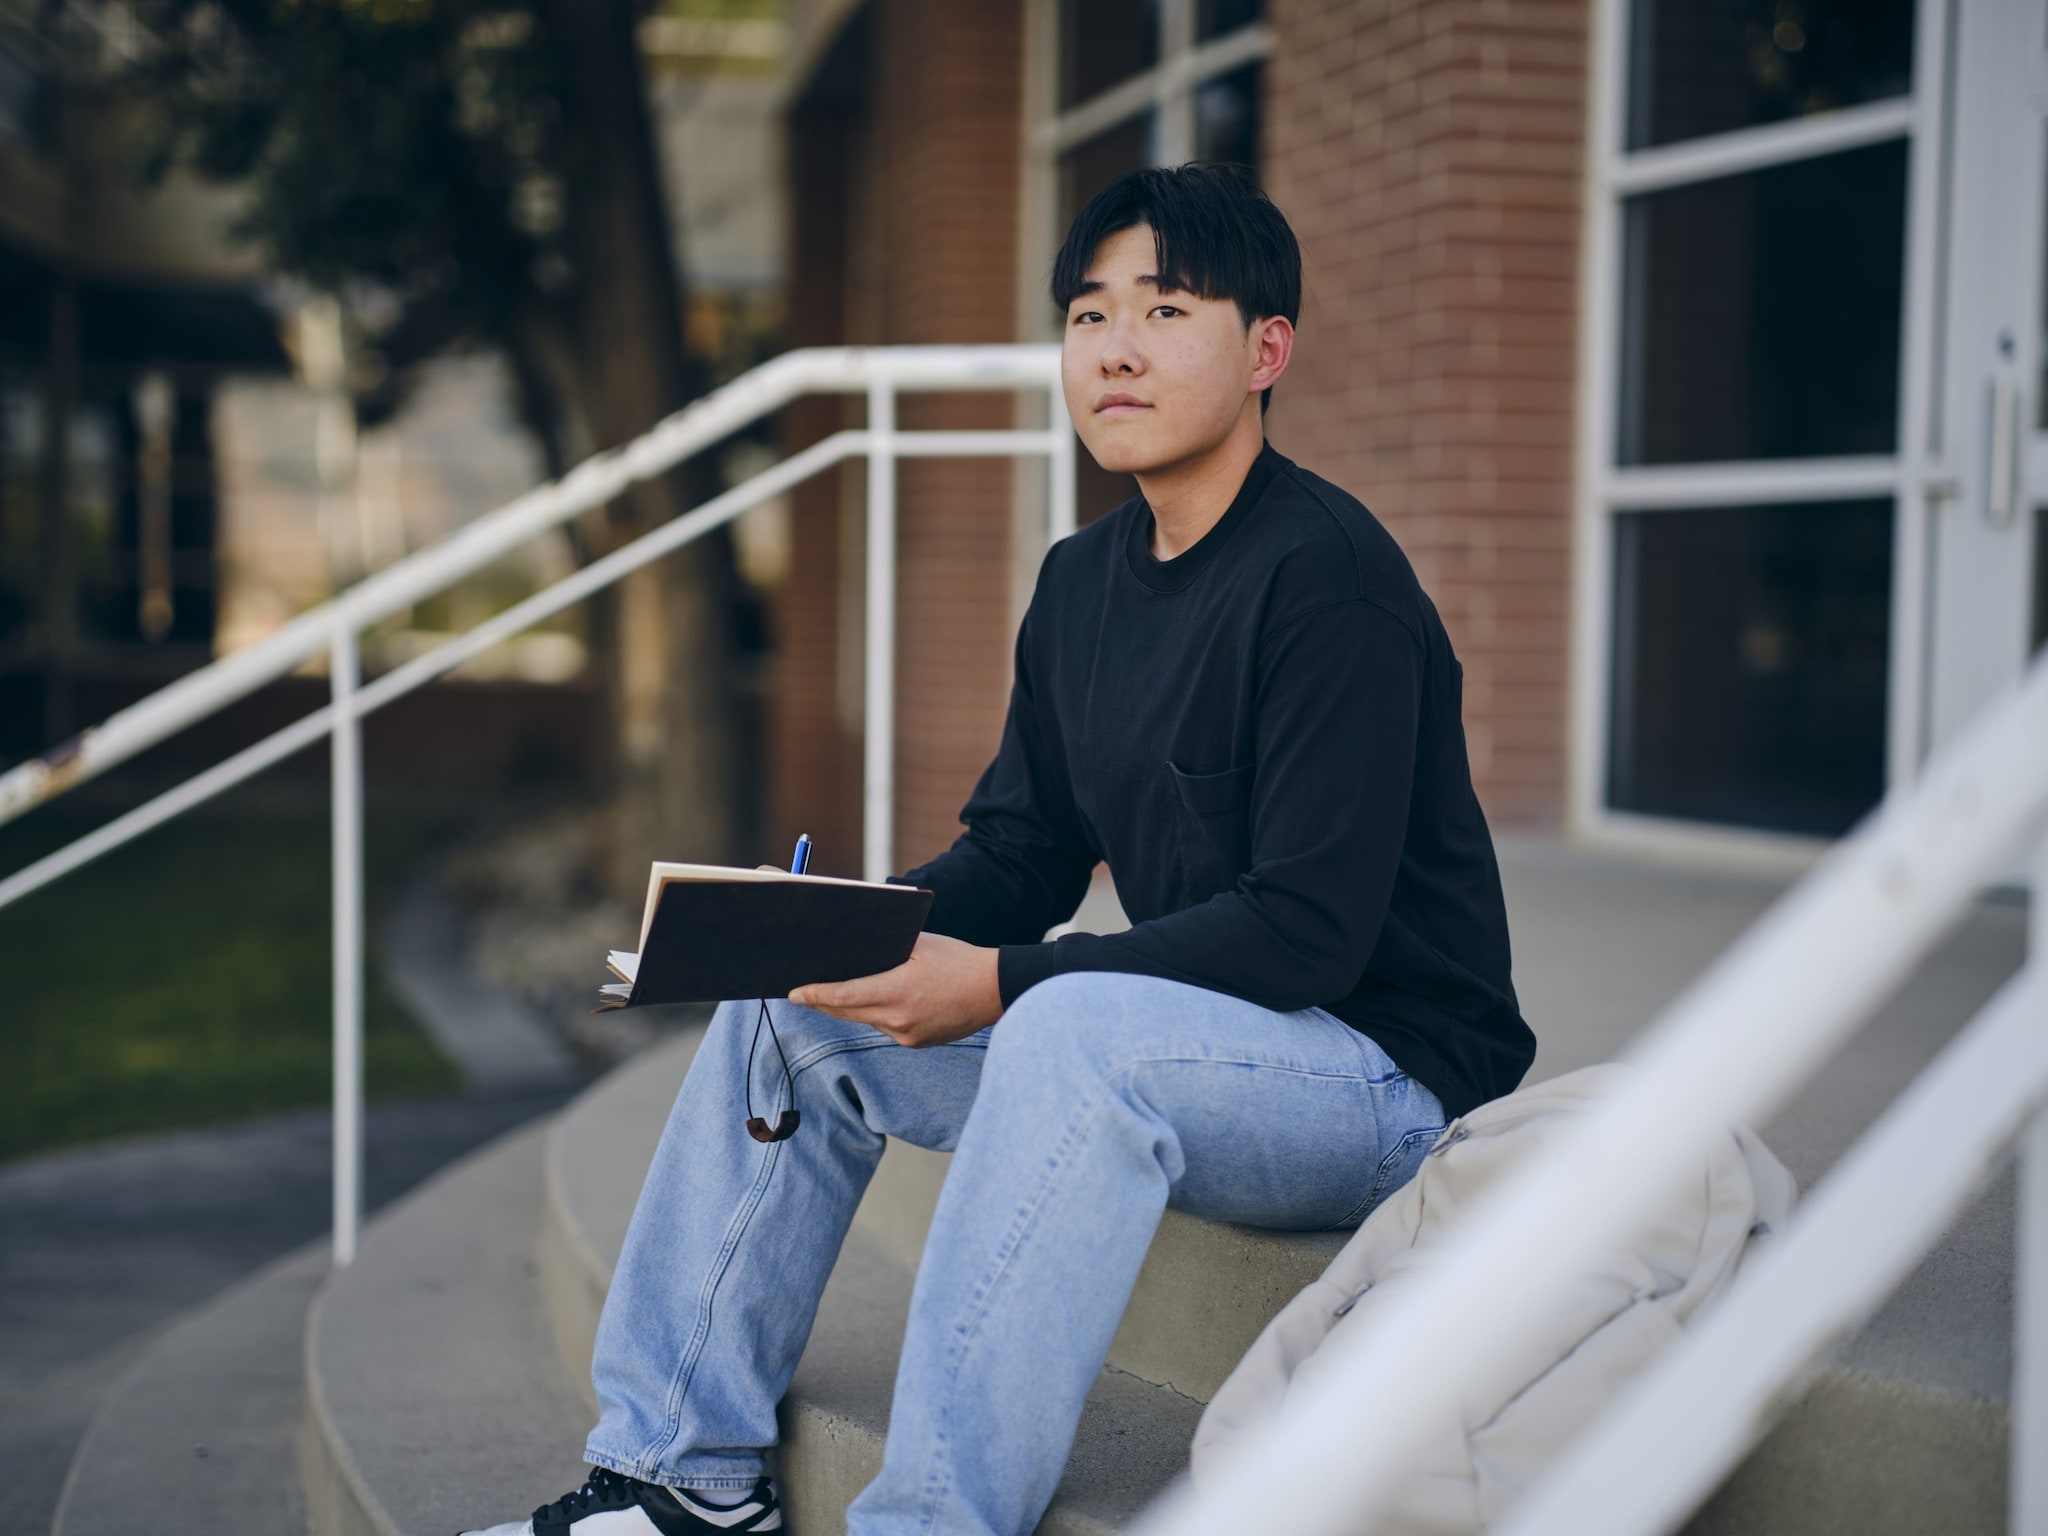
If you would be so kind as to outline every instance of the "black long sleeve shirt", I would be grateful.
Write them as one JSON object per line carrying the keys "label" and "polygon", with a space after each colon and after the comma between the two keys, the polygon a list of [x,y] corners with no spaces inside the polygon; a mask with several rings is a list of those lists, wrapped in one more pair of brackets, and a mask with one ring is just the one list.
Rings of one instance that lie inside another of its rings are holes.
{"label": "black long sleeve shirt", "polygon": [[[1511,985],[1509,936],[1493,844],[1470,780],[1461,716],[1461,669],[1436,611],[1395,540],[1362,504],[1266,446],[1225,515],[1194,545],[1167,562],[1151,555],[1152,513],[1141,496],[1054,546],[1046,556],[1016,642],[1013,690],[998,752],[961,812],[965,830],[948,851],[898,879],[934,891],[927,929],[998,949],[999,992],[1006,1007],[1034,983],[1065,970],[1102,970],[1159,976],[1231,994],[1278,1011],[1321,1006],[1372,1038],[1455,1116],[1518,1085],[1535,1053]],[[1118,934],[1041,936],[1076,911],[1097,860],[1106,860],[1132,927]]]}

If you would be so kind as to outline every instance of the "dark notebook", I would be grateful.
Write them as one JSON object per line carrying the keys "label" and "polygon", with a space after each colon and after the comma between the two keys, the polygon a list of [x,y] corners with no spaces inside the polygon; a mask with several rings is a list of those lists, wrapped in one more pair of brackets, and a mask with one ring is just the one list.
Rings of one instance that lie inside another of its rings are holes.
{"label": "dark notebook", "polygon": [[931,902],[933,893],[906,886],[715,866],[657,863],[652,867],[638,953],[611,951],[607,964],[619,981],[601,987],[600,1010],[638,1005],[786,996],[791,989],[810,983],[843,980],[889,970],[909,958]]}

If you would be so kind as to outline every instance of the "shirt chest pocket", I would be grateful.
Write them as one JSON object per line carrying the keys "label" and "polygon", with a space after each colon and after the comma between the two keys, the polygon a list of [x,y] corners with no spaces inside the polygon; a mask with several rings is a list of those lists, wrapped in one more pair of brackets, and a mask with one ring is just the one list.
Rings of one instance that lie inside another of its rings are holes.
{"label": "shirt chest pocket", "polygon": [[1233,887],[1239,875],[1249,869],[1251,848],[1249,823],[1253,767],[1249,764],[1213,773],[1193,774],[1170,762],[1167,767],[1174,786],[1182,883],[1191,900],[1200,900]]}

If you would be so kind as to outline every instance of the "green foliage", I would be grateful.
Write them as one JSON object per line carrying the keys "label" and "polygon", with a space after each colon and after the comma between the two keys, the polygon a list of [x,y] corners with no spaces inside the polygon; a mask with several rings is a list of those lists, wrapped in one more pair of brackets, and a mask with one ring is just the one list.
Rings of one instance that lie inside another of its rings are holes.
{"label": "green foliage", "polygon": [[163,115],[157,170],[178,162],[246,187],[250,197],[235,234],[257,246],[275,269],[344,296],[374,288],[384,302],[435,313],[437,335],[500,339],[520,304],[556,293],[570,277],[558,240],[563,167],[561,89],[532,6],[457,0],[140,0],[137,11],[161,44],[138,70],[137,82]]}
{"label": "green foliage", "polygon": [[[312,818],[237,820],[212,818],[179,820],[0,911],[0,1079],[9,1084],[6,1113],[0,1116],[0,1158],[111,1136],[211,1123],[329,1101],[331,1090],[331,917],[327,823]],[[371,1096],[401,1096],[454,1090],[457,1074],[382,982],[372,953],[365,1008],[365,1083]],[[0,869],[12,870],[80,835],[85,825],[46,813],[0,832]],[[371,885],[416,857],[416,833],[372,822]]]}

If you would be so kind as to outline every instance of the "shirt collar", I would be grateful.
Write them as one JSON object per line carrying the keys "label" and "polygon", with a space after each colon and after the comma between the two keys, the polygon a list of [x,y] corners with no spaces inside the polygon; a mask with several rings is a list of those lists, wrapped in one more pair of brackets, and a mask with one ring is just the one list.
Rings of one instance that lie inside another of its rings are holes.
{"label": "shirt collar", "polygon": [[1126,542],[1127,563],[1136,581],[1157,592],[1175,592],[1186,588],[1215,557],[1227,540],[1247,519],[1254,506],[1287,461],[1266,442],[1255,459],[1231,503],[1221,518],[1196,543],[1169,560],[1159,560],[1150,552],[1155,518],[1141,495],[1137,498],[1135,514],[1130,518]]}

